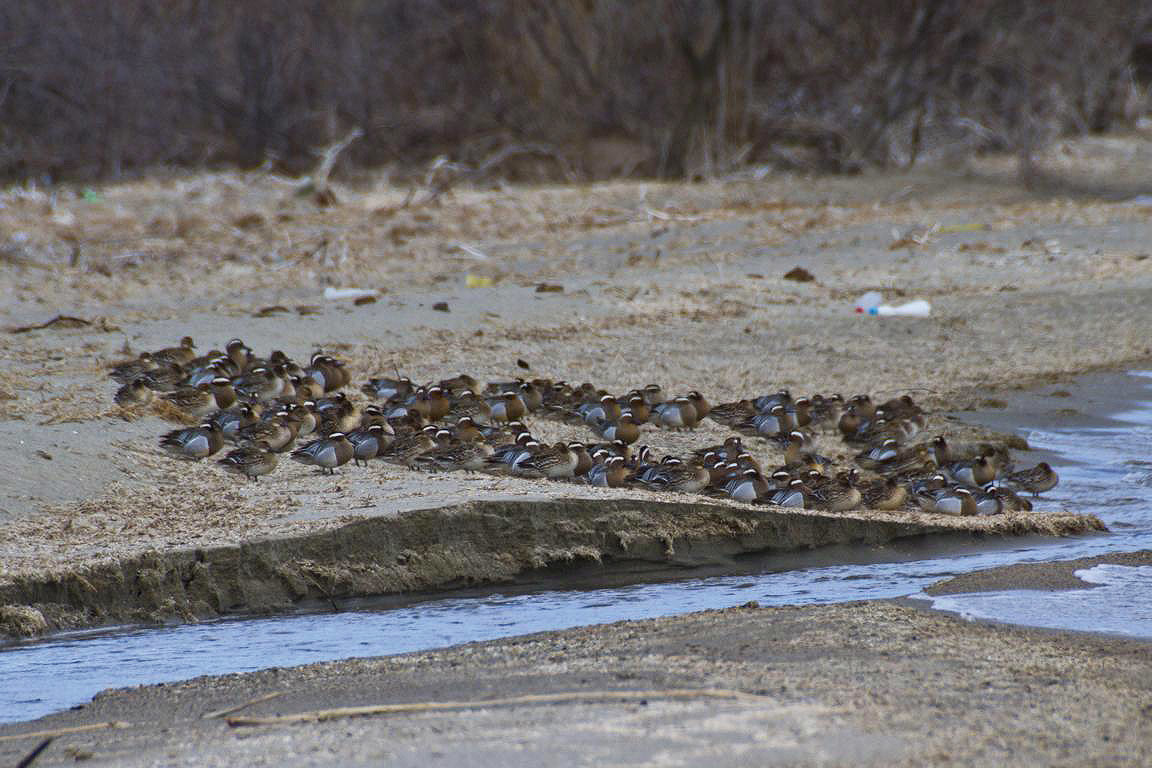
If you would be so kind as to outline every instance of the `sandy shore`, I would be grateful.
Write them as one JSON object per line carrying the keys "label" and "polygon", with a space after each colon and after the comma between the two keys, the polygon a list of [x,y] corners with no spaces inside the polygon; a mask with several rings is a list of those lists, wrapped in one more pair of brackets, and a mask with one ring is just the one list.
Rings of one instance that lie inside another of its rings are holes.
{"label": "sandy shore", "polygon": [[[743,608],[527,636],[403,656],[312,665],[107,692],[83,708],[0,730],[0,758],[10,763],[36,745],[37,737],[10,738],[20,733],[121,723],[119,728],[60,736],[37,765],[64,765],[83,758],[97,765],[358,765],[535,766],[546,760],[571,765],[800,765],[1146,765],[1152,754],[1152,650],[1147,641],[971,623],[903,602],[884,601],[815,607]],[[308,721],[309,711],[408,703],[415,707],[390,714]],[[999,589],[1027,586],[1020,569],[996,569],[987,577]],[[737,692],[738,698],[667,695],[685,689]],[[202,719],[205,714],[255,702],[226,718]],[[606,700],[600,693],[645,691],[628,700]],[[280,716],[303,716],[304,722],[257,722]],[[433,710],[441,702],[463,702],[464,706]],[[513,698],[503,705],[482,702]]]}
{"label": "sandy shore", "polygon": [[[644,492],[596,493],[509,479],[422,475],[382,465],[328,479],[291,464],[258,485],[237,484],[214,466],[189,466],[158,455],[155,438],[171,424],[113,408],[105,364],[127,353],[170,344],[189,332],[207,348],[239,335],[261,352],[277,347],[302,357],[318,346],[347,359],[357,381],[398,368],[423,381],[465,370],[484,378],[514,376],[525,359],[533,374],[588,381],[619,391],[656,380],[672,391],[702,390],[714,401],[778,389],[892,395],[908,391],[935,411],[980,406],[993,389],[1062,382],[1071,374],[1148,360],[1147,308],[1152,298],[1149,205],[1035,195],[996,176],[923,172],[854,178],[781,178],[688,185],[623,183],[582,187],[461,190],[434,207],[404,208],[405,190],[370,184],[340,190],[340,206],[319,209],[285,179],[249,174],[176,176],[75,191],[10,190],[1,198],[0,227],[11,235],[2,252],[7,280],[0,304],[0,432],[9,452],[0,497],[0,585],[67,582],[86,570],[255,541],[325,534],[364,520],[489,500],[549,500],[560,496],[679,503]],[[867,289],[882,289],[894,300],[923,297],[934,303],[930,319],[864,318],[849,311],[853,298]],[[727,431],[710,425],[692,435],[653,433],[644,437],[660,451],[681,451],[725,438]],[[381,298],[365,307],[322,298],[325,287],[375,288]],[[960,441],[990,432],[936,415],[928,427]],[[14,332],[59,314],[80,317],[89,325]],[[532,425],[546,439],[589,437],[584,431],[545,423]],[[799,284],[782,276],[799,264],[816,280]],[[839,440],[820,439],[821,453],[846,455]],[[1041,506],[1037,528],[1059,527]],[[757,446],[762,461],[777,463],[774,448]]]}

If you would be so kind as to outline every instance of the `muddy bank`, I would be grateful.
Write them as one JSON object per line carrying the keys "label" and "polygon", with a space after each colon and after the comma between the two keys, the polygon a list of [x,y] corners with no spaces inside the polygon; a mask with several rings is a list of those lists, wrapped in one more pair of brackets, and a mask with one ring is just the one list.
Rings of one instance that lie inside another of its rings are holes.
{"label": "muddy bank", "polygon": [[1083,581],[1075,576],[1076,571],[1103,564],[1130,566],[1152,566],[1152,550],[1126,553],[1117,553],[1057,562],[1010,565],[963,574],[942,581],[925,590],[926,594],[934,596],[979,592],[1024,589],[1051,590],[1076,589],[1087,589],[1100,586]]}
{"label": "muddy bank", "polygon": [[[814,607],[744,608],[546,633],[395,657],[328,663],[105,692],[83,708],[0,729],[0,761],[13,764],[39,740],[18,734],[122,722],[125,727],[60,735],[37,765],[71,765],[79,758],[120,765],[371,765],[424,766],[432,754],[439,765],[537,766],[541,764],[720,765],[1145,765],[1152,736],[1152,656],[1148,642],[978,624],[888,601]],[[259,725],[253,721],[338,707],[401,703],[414,708],[387,715]],[[739,698],[671,698],[666,691],[717,689],[739,693]],[[486,699],[554,696],[485,707]],[[625,701],[596,697],[606,692],[645,692]],[[208,712],[236,709],[230,716],[204,719]],[[462,703],[439,712],[427,706],[445,702]]]}
{"label": "muddy bank", "polygon": [[796,511],[788,512],[731,504],[615,499],[562,498],[529,502],[483,501],[364,519],[330,530],[293,537],[254,540],[237,545],[150,553],[44,576],[20,576],[0,585],[0,633],[18,637],[62,629],[133,622],[187,621],[230,614],[290,611],[299,603],[513,582],[527,572],[590,561],[608,565],[641,562],[675,566],[700,566],[744,553],[800,550],[835,544],[877,544],[901,538],[946,533],[992,536],[1033,534],[1066,535],[1105,530],[1101,521],[1089,515],[1042,513],[962,518],[918,514],[864,512],[835,515]]}

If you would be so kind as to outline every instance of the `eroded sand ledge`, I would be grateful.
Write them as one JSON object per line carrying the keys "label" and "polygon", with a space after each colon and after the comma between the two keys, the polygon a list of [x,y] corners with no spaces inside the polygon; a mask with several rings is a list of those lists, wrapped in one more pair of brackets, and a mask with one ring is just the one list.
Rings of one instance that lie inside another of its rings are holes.
{"label": "eroded sand ledge", "polygon": [[256,540],[233,546],[153,552],[54,574],[18,576],[0,586],[0,635],[23,637],[57,630],[122,623],[204,619],[229,614],[286,611],[302,601],[339,599],[512,582],[527,571],[581,561],[642,562],[694,566],[743,553],[798,550],[837,544],[874,544],[927,534],[1016,535],[1031,534],[1070,535],[1108,529],[1092,515],[1057,513],[1012,514],[994,517],[954,518],[916,513],[861,512],[841,514],[772,510],[736,504],[622,499],[561,498],[531,501],[490,500],[367,518],[333,529],[296,536]]}

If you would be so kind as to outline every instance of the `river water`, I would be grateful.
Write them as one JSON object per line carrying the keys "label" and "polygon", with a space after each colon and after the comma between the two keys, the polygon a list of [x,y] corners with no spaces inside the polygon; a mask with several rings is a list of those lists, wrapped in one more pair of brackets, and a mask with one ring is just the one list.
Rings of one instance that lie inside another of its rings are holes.
{"label": "river water", "polygon": [[[0,723],[25,720],[82,703],[102,689],[356,657],[386,655],[613,621],[666,616],[757,601],[762,605],[813,604],[920,595],[929,584],[953,575],[1001,565],[1067,559],[1152,548],[1152,374],[1135,373],[1138,397],[1099,426],[1023,430],[1033,447],[1050,456],[1063,481],[1037,508],[1060,507],[1097,514],[1113,533],[1064,538],[1034,537],[978,541],[946,538],[894,543],[879,547],[834,548],[792,556],[743,560],[736,573],[591,589],[546,589],[516,593],[488,592],[434,599],[388,609],[369,602],[345,605],[343,611],[258,619],[225,620],[184,626],[66,634],[0,651]],[[1079,573],[1087,588],[1062,592],[1008,591],[931,598],[935,607],[970,617],[1056,628],[1081,629],[1152,638],[1152,567],[1097,566]]]}

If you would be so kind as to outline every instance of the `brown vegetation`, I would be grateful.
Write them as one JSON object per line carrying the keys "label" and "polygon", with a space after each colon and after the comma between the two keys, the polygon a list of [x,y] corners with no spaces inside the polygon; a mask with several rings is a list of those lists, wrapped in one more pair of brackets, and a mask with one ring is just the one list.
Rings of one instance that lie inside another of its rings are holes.
{"label": "brown vegetation", "polygon": [[1142,108],[1145,33],[1152,11],[1149,0],[1022,2],[1015,0],[782,0],[655,0],[540,3],[529,0],[380,0],[247,0],[241,4],[189,0],[10,0],[0,5],[0,175],[12,178],[112,177],[152,166],[272,166],[296,172],[317,164],[316,151],[360,128],[364,137],[340,157],[346,168],[385,165],[413,169],[446,155],[437,167],[472,177],[488,171],[519,178],[708,175],[751,164],[834,170],[913,163],[926,154],[964,153],[990,147],[1019,151],[1026,167],[1033,148],[1053,134],[1107,129]]}

